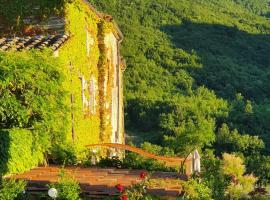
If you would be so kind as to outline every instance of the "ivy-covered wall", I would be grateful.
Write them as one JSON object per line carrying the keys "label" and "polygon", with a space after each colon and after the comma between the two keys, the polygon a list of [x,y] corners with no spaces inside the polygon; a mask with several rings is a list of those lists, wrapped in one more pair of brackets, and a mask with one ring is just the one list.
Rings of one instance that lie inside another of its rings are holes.
{"label": "ivy-covered wall", "polygon": [[[119,50],[117,34],[112,19],[108,16],[97,13],[89,4],[82,0],[65,0],[57,1],[39,0],[35,1],[31,0],[23,0],[19,1],[15,0],[18,4],[5,2],[7,11],[0,7],[0,20],[4,21],[0,27],[0,32],[1,36],[25,36],[30,35],[68,33],[70,37],[59,50],[53,54],[58,57],[62,67],[61,71],[65,78],[63,85],[67,94],[65,100],[65,104],[68,108],[65,112],[69,112],[68,117],[64,121],[60,119],[58,123],[63,123],[65,127],[67,141],[63,141],[64,146],[74,144],[80,155],[85,145],[94,143],[115,142],[114,135],[116,130],[118,131],[119,127],[118,123],[122,118],[123,113],[119,113],[119,104],[122,108],[122,93],[118,86],[121,77],[119,61]],[[112,98],[114,93],[116,98],[121,98],[121,100]],[[49,153],[55,152],[53,149]],[[105,39],[109,37],[114,39]],[[115,114],[112,115],[113,109]],[[77,156],[82,158],[82,155]]]}
{"label": "ivy-covered wall", "polygon": [[[65,9],[66,31],[70,34],[71,38],[60,50],[59,54],[65,65],[65,72],[67,77],[71,77],[66,82],[66,88],[68,88],[72,100],[66,100],[71,102],[71,112],[72,117],[69,126],[69,130],[73,130],[70,136],[74,135],[73,139],[76,144],[83,145],[94,143],[115,142],[124,142],[123,137],[123,123],[118,121],[123,119],[121,115],[123,115],[122,108],[122,98],[121,85],[122,73],[119,61],[119,48],[118,43],[119,39],[115,33],[115,28],[111,18],[104,16],[101,17],[84,2],[79,0],[72,3],[67,3]],[[95,86],[95,101],[96,107],[94,113],[85,113],[83,99],[91,98],[93,91],[85,92],[82,85],[82,76],[86,82],[94,78]],[[118,130],[119,140],[116,139],[116,133]],[[74,125],[71,124],[73,119]]]}
{"label": "ivy-covered wall", "polygon": [[[66,76],[65,87],[68,91],[70,95],[67,101],[71,108],[71,116],[72,116],[68,125],[70,132],[68,135],[69,140],[72,141],[72,129],[74,136],[74,141],[76,144],[83,145],[99,142],[100,126],[99,105],[96,103],[95,107],[95,112],[85,111],[84,112],[82,96],[82,78],[87,82],[94,78],[95,86],[95,101],[93,102],[98,102],[99,97],[98,92],[98,68],[99,54],[100,56],[98,45],[98,28],[99,18],[88,8],[86,4],[81,3],[79,1],[75,3],[66,4],[65,10],[66,28],[66,32],[70,33],[70,38],[60,50],[59,52],[59,56],[62,61]],[[88,101],[92,94],[86,89],[84,93]]]}

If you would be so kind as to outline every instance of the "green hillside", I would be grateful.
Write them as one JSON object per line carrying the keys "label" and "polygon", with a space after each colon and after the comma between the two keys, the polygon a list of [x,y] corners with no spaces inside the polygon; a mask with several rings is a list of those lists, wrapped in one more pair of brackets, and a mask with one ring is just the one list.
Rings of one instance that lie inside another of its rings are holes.
{"label": "green hillside", "polygon": [[[181,0],[177,1],[171,0],[113,0],[109,2],[105,0],[91,0],[91,2],[101,10],[111,14],[119,24],[125,36],[122,52],[127,61],[127,69],[125,73],[126,132],[136,132],[145,140],[172,148],[175,153],[184,154],[195,148],[214,148],[217,154],[224,151],[239,152],[247,157],[256,154],[268,154],[270,150],[270,56],[270,21],[267,17],[270,11],[269,0],[246,1],[230,0]],[[264,141],[266,148],[260,138]]]}
{"label": "green hillside", "polygon": [[[164,199],[199,200],[270,200],[270,0],[88,0],[93,6],[85,0],[0,0],[0,86],[0,200],[49,199],[77,200],[90,198],[112,200],[153,200]],[[123,108],[122,77],[124,77],[124,113],[118,110]],[[120,55],[125,58],[127,67],[122,75],[125,64]],[[125,37],[121,45],[122,37],[117,24]],[[67,33],[58,36],[58,31]],[[124,123],[126,134],[122,131]],[[103,13],[98,13],[95,8]]]}
{"label": "green hillside", "polygon": [[270,8],[269,6],[270,2],[269,0],[235,0],[233,1],[241,5],[247,9],[255,14],[261,15],[264,16],[269,16]]}

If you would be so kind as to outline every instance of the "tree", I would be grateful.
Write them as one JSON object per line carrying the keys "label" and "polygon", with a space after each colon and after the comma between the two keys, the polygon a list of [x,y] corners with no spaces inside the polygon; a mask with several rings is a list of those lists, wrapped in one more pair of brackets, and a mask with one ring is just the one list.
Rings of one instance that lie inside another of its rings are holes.
{"label": "tree", "polygon": [[31,129],[33,132],[36,144],[36,148],[40,148],[46,151],[51,145],[51,143],[60,143],[65,140],[65,121],[67,117],[68,111],[65,101],[66,94],[62,84],[64,78],[61,72],[60,64],[56,58],[52,58],[51,52],[47,51],[40,52],[36,51],[32,51],[28,52],[16,52],[0,53],[0,119],[1,129],[9,129],[14,128]]}
{"label": "tree", "polygon": [[231,131],[228,126],[227,124],[222,124],[221,128],[218,131],[216,138],[216,142],[215,146],[219,153],[224,152],[229,152],[227,153],[235,152],[239,152],[244,154],[245,156],[256,155],[262,151],[264,147],[264,144],[262,140],[257,136],[251,136],[247,134],[242,134],[238,133],[237,129],[235,129]]}

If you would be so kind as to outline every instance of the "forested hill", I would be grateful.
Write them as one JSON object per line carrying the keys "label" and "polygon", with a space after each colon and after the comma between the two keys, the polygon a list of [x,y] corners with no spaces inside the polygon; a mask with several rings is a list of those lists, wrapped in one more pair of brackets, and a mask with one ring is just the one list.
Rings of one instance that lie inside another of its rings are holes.
{"label": "forested hill", "polygon": [[125,36],[122,52],[127,61],[127,67],[125,77],[126,128],[139,133],[154,143],[171,148],[176,153],[188,151],[194,147],[210,147],[214,145],[216,151],[238,151],[248,156],[256,151],[267,153],[270,149],[264,149],[262,141],[258,138],[249,136],[260,136],[269,147],[270,141],[270,39],[269,0],[176,0],[90,0],[98,9],[112,15],[120,26]]}
{"label": "forested hill", "polygon": [[242,6],[255,14],[256,14],[264,16],[270,17],[269,13],[270,9],[269,4],[270,4],[270,0],[234,0],[235,3],[242,5]]}

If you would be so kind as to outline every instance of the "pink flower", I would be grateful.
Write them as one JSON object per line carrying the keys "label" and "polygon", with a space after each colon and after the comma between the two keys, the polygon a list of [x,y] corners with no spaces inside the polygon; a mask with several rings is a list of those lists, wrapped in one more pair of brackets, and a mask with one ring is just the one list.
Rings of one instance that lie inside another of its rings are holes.
{"label": "pink flower", "polygon": [[128,200],[128,196],[125,194],[124,193],[121,197],[121,200]]}
{"label": "pink flower", "polygon": [[117,183],[116,188],[119,192],[123,192],[124,190],[124,186],[120,185],[122,184],[118,184]]}
{"label": "pink flower", "polygon": [[141,172],[140,174],[140,178],[143,179],[145,179],[147,175],[147,173],[145,172]]}

